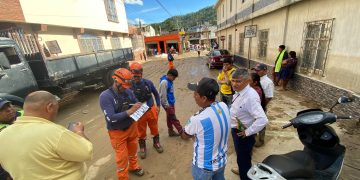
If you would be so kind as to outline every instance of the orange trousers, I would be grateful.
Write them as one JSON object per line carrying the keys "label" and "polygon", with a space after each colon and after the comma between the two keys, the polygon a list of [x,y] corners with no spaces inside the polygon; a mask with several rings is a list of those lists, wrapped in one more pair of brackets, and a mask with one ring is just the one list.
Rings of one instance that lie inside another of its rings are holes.
{"label": "orange trousers", "polygon": [[139,139],[146,139],[146,134],[147,126],[149,126],[151,134],[154,136],[158,135],[159,134],[158,127],[158,119],[157,108],[154,104],[137,122]]}
{"label": "orange trousers", "polygon": [[170,69],[175,69],[175,67],[173,61],[168,61],[169,70]]}
{"label": "orange trousers", "polygon": [[121,180],[129,179],[128,171],[136,170],[137,169],[141,167],[138,163],[137,158],[138,137],[137,128],[137,124],[134,122],[128,129],[124,131],[120,130],[110,130],[108,131],[113,149],[115,150],[116,155],[117,171],[118,179]]}

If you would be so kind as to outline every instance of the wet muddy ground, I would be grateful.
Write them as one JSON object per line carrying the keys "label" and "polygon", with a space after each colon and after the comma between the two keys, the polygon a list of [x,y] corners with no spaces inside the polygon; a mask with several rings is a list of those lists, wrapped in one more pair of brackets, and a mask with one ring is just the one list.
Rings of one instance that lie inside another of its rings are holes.
{"label": "wet muddy ground", "polygon": [[[88,164],[87,180],[117,179],[116,174],[116,167],[114,153],[109,141],[104,118],[99,106],[98,99],[101,89],[98,90],[88,90],[75,95],[71,101],[62,106],[62,107],[56,122],[65,126],[70,122],[75,121],[82,121],[85,125],[85,130],[88,137],[94,146],[94,157]],[[275,97],[270,104],[268,115],[270,122],[267,128],[266,142],[265,146],[254,149],[253,162],[261,162],[267,155],[275,153],[283,153],[303,148],[294,129],[290,128],[283,130],[280,127],[285,124],[288,120],[296,115],[297,111],[309,108],[317,108],[321,106],[303,96],[297,94],[291,91],[284,92],[280,91],[275,91]],[[175,179],[192,179],[191,172],[191,162],[193,150],[193,143],[191,140],[187,141],[182,140],[178,137],[168,137],[164,110],[162,108],[159,117],[159,123],[160,141],[164,148],[163,154],[158,154],[152,146],[152,139],[149,135],[147,141],[148,150],[146,160],[139,159],[140,164],[145,170],[145,174],[142,178],[130,175],[130,179]],[[176,113],[183,126],[187,119],[199,109],[193,99],[193,93],[186,88],[187,82],[196,82],[205,76],[216,78],[219,71],[215,69],[209,70],[205,64],[207,57],[196,57],[196,53],[188,53],[181,57],[175,57],[175,66],[179,73],[179,77],[174,81],[176,101]],[[356,128],[352,128],[351,134],[347,133],[347,129],[333,125],[338,131],[343,144],[347,146],[347,151],[344,168],[341,179],[359,179],[360,173],[359,169],[360,165],[360,153],[359,132]],[[144,72],[144,77],[153,81],[156,86],[158,86],[160,77],[167,72],[167,65],[165,60],[161,59],[156,59],[152,61],[143,62]],[[231,173],[230,169],[236,166],[236,157],[231,137],[229,141],[228,163],[225,172],[226,179],[238,179],[238,176]],[[354,122],[352,126],[359,127]]]}

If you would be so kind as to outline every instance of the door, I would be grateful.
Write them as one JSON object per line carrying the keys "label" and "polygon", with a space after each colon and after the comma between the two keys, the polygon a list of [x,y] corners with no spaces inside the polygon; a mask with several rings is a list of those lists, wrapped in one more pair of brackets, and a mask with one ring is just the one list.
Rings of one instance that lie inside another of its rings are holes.
{"label": "door", "polygon": [[37,84],[33,74],[28,64],[22,55],[19,56],[19,48],[13,45],[8,45],[10,46],[4,45],[6,46],[0,46],[0,92],[2,93],[9,94],[17,96],[24,98],[27,94],[38,89]]}

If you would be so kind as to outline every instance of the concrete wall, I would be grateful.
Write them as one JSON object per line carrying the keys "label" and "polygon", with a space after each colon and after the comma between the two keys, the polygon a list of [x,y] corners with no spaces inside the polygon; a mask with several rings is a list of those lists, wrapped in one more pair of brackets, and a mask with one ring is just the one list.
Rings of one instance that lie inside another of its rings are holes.
{"label": "concrete wall", "polygon": [[119,23],[108,21],[104,3],[104,0],[64,0],[58,1],[50,0],[19,0],[25,17],[25,22],[29,23],[53,25],[60,26],[73,27],[93,29],[126,33],[128,32],[128,25],[125,10],[124,4],[122,0],[115,0],[115,4]]}
{"label": "concrete wall", "polygon": [[[233,34],[232,52],[238,55],[239,49],[239,33],[244,31],[244,26],[251,24],[257,25],[258,31],[264,29],[269,29],[269,38],[267,46],[267,54],[266,58],[258,58],[258,36],[251,39],[250,59],[272,65],[276,57],[278,45],[285,44],[288,50],[296,51],[299,57],[299,66],[301,65],[302,59],[303,34],[305,23],[308,22],[321,20],[334,19],[332,33],[323,76],[312,74],[306,74],[306,77],[360,94],[360,51],[358,51],[360,44],[359,38],[356,38],[360,32],[360,13],[357,9],[360,5],[360,1],[356,0],[345,0],[341,1],[333,0],[300,1],[288,0],[271,0],[273,3],[263,7],[263,8],[247,16],[237,19],[233,25],[228,21],[231,20],[232,13],[225,11],[225,18],[222,17],[222,4],[228,4],[230,0],[221,0],[216,4],[218,15],[220,20],[219,24],[225,25],[218,28],[217,36],[225,35],[226,39],[224,43],[224,48],[228,48],[227,38],[229,34]],[[252,5],[252,1],[246,1],[242,4],[239,0],[237,11],[240,12]],[[248,48],[250,39],[246,38],[243,57],[248,58]],[[271,1],[258,0],[254,2],[265,3]],[[218,45],[223,49],[221,40]],[[234,40],[235,34],[236,31],[236,40]]]}

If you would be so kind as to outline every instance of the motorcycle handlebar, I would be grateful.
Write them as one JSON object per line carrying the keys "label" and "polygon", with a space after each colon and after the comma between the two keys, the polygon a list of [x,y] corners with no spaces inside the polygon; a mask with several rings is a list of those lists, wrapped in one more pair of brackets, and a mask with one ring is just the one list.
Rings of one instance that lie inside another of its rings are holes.
{"label": "motorcycle handlebar", "polygon": [[291,122],[287,124],[286,123],[283,127],[282,125],[282,129],[288,128],[288,127],[292,126],[292,123]]}
{"label": "motorcycle handlebar", "polygon": [[352,119],[352,116],[338,116],[335,118],[340,119]]}

